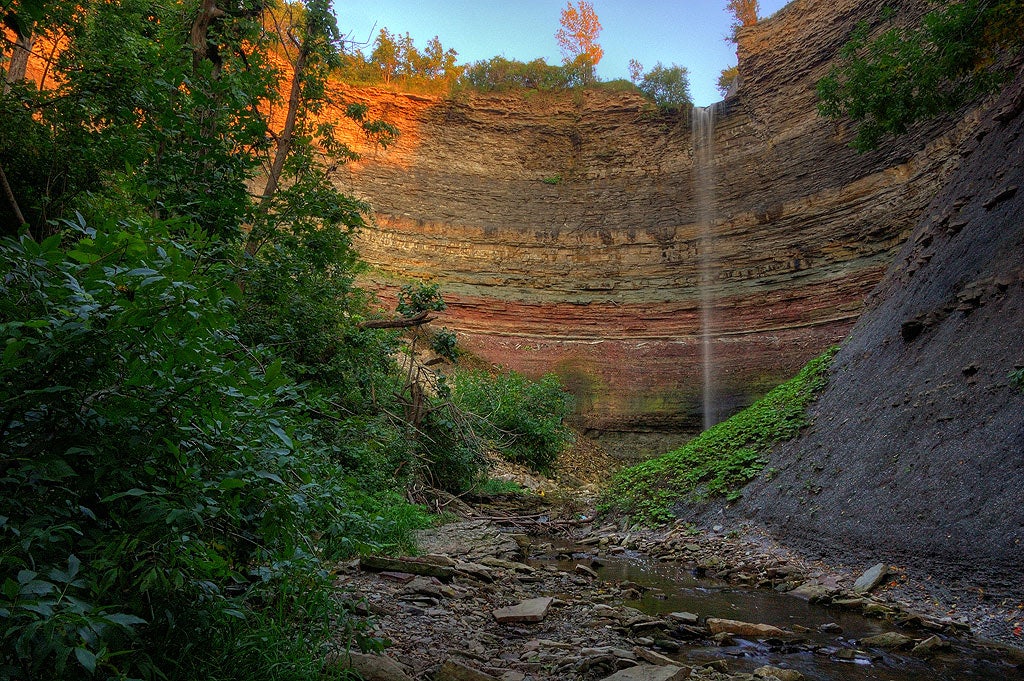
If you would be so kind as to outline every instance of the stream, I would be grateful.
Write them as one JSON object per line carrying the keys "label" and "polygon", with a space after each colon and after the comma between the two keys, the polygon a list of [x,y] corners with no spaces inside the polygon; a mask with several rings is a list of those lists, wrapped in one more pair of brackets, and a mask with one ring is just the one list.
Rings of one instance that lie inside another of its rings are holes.
{"label": "stream", "polygon": [[792,638],[759,640],[733,636],[732,644],[717,646],[704,641],[680,642],[679,651],[662,650],[667,656],[691,666],[727,658],[730,672],[750,672],[766,664],[795,670],[814,681],[957,681],[965,679],[999,679],[1003,681],[1024,681],[1024,671],[1004,661],[996,650],[949,639],[950,648],[929,657],[857,646],[859,639],[894,631],[917,636],[922,634],[903,630],[888,621],[870,618],[835,606],[814,605],[792,596],[765,589],[744,588],[696,576],[678,562],[655,561],[633,552],[599,558],[580,546],[541,544],[542,551],[530,556],[529,564],[542,568],[547,565],[571,572],[577,564],[592,565],[601,581],[616,583],[630,582],[638,586],[639,597],[622,603],[654,617],[679,612],[771,625],[800,632]]}

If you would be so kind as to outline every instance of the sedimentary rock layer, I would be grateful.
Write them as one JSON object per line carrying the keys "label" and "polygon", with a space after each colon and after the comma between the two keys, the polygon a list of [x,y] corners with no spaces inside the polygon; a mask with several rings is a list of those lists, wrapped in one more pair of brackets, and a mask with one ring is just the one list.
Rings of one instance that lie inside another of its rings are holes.
{"label": "sedimentary rock layer", "polygon": [[[398,145],[387,149],[360,148],[364,159],[345,168],[338,184],[373,205],[376,222],[359,236],[358,249],[379,274],[436,279],[450,307],[440,322],[461,333],[459,343],[490,361],[534,374],[555,370],[578,395],[583,425],[604,429],[687,428],[700,424],[701,255],[708,249],[714,314],[709,326],[719,392],[728,408],[745,404],[845,334],[921,210],[958,159],[950,152],[971,121],[942,120],[880,152],[858,155],[847,147],[851,131],[817,117],[813,89],[858,19],[873,17],[881,3],[873,0],[796,0],[775,16],[740,35],[741,84],[735,96],[718,105],[713,173],[717,176],[710,247],[703,244],[695,199],[693,151],[688,113],[662,113],[634,94],[595,90],[574,93],[460,94],[447,99],[350,88],[339,94],[365,104],[403,131]],[[903,3],[905,13],[919,12],[923,3]]]}

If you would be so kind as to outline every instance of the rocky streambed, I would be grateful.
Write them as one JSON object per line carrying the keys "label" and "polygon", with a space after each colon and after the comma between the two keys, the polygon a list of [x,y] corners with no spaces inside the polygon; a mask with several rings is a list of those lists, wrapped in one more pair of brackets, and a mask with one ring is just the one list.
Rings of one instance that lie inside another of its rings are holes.
{"label": "rocky streambed", "polygon": [[453,523],[422,533],[420,555],[411,559],[365,558],[339,567],[338,587],[387,647],[382,655],[341,654],[338,660],[372,681],[432,680],[436,681],[645,680],[801,680],[1024,679],[1024,659],[1010,650],[974,640],[965,626],[947,618],[916,612],[872,591],[895,577],[883,566],[856,582],[816,564],[804,562],[767,542],[741,540],[718,531],[699,533],[684,525],[658,532],[633,532],[613,524],[594,526],[577,518],[547,527],[558,534],[538,534],[544,524],[532,521],[529,531],[480,519]]}

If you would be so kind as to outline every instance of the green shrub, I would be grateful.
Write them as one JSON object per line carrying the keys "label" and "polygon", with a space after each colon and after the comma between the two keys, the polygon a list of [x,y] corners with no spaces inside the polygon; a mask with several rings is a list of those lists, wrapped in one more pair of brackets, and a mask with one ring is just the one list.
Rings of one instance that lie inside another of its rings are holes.
{"label": "green shrub", "polygon": [[526,465],[540,472],[549,472],[558,454],[573,440],[564,420],[572,411],[572,398],[563,388],[556,375],[549,374],[534,382],[515,372],[493,375],[483,371],[460,371],[455,375],[452,393],[453,402],[461,409],[474,415],[473,428],[492,444],[508,460]]}
{"label": "green shrub", "polygon": [[1009,374],[1010,383],[1024,390],[1024,369],[1019,369],[1014,371]]}
{"label": "green shrub", "polygon": [[93,671],[106,677],[245,679],[256,675],[277,679],[319,678],[319,668],[288,657],[300,649],[315,657],[337,628],[353,624],[328,596],[331,586],[324,562],[361,551],[408,547],[410,532],[427,518],[393,492],[364,493],[333,455],[336,446],[316,438],[314,393],[308,393],[282,370],[283,362],[263,348],[239,342],[236,316],[243,296],[231,267],[202,254],[210,250],[204,231],[178,223],[118,223],[97,231],[80,224],[39,244],[27,237],[0,242],[0,327],[5,345],[0,361],[0,402],[3,406],[0,443],[0,549],[0,676],[37,679],[78,678]]}
{"label": "green shrub", "polygon": [[425,311],[443,311],[448,307],[439,293],[440,285],[436,283],[416,282],[401,286],[398,294],[397,305],[397,311],[404,316],[410,317]]}
{"label": "green shrub", "polygon": [[827,369],[837,349],[832,348],[806,365],[793,379],[776,387],[760,400],[735,416],[708,429],[683,446],[658,458],[624,469],[616,474],[600,505],[606,510],[614,508],[631,513],[648,522],[668,522],[674,518],[673,508],[680,504],[695,503],[716,495],[732,500],[738,498],[742,487],[761,472],[773,444],[794,438],[808,422],[807,408],[827,382]]}

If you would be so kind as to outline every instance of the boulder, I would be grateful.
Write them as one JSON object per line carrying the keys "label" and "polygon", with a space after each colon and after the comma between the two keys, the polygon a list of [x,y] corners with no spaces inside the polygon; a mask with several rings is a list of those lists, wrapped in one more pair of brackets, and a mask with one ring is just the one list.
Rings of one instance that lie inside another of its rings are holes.
{"label": "boulder", "polygon": [[865,638],[860,641],[863,646],[894,650],[908,647],[914,642],[911,638],[896,632],[886,632],[881,634]]}
{"label": "boulder", "polygon": [[689,678],[691,671],[690,667],[674,666],[640,665],[621,670],[607,677],[602,681],[680,681]]}
{"label": "boulder", "polygon": [[332,662],[341,668],[354,671],[367,681],[413,681],[411,676],[407,672],[405,667],[394,660],[385,655],[377,655],[365,654],[354,651],[347,651],[337,655]]}
{"label": "boulder", "polygon": [[792,634],[780,628],[766,624],[750,623],[741,621],[717,618],[707,618],[706,625],[712,634],[725,633],[740,636],[747,636],[767,638],[772,637],[786,637]]}
{"label": "boulder", "polygon": [[768,681],[800,681],[804,678],[802,674],[796,670],[786,669],[770,666],[764,666],[754,670],[753,674],[756,678]]}

